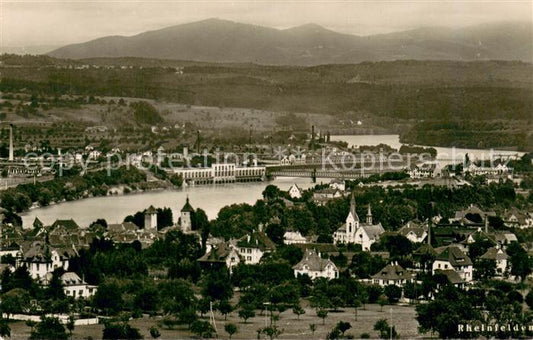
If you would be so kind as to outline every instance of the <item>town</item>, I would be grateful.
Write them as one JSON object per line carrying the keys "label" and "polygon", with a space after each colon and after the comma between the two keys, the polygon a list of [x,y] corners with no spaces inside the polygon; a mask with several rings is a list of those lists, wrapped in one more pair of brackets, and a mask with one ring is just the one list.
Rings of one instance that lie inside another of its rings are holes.
{"label": "town", "polygon": [[177,1],[120,1],[1,1],[0,10],[0,339],[88,340],[101,339],[288,339],[533,339],[533,26],[530,1]]}
{"label": "town", "polygon": [[[175,217],[170,208],[149,206],[126,217],[122,223],[112,224],[101,218],[83,227],[69,216],[64,216],[47,226],[37,217],[31,225],[22,225],[18,212],[28,208],[32,200],[18,211],[13,209],[17,199],[6,197],[10,190],[15,197],[24,193],[20,186],[2,192],[3,217],[0,254],[2,261],[2,320],[19,320],[10,325],[33,337],[62,337],[79,329],[103,338],[174,337],[255,336],[277,337],[301,335],[340,338],[350,333],[355,337],[412,337],[431,332],[443,337],[471,337],[459,328],[458,323],[475,325],[502,323],[502,313],[506,313],[505,323],[514,324],[526,317],[533,303],[533,293],[528,288],[532,270],[531,252],[533,219],[531,196],[523,179],[532,166],[530,155],[526,154],[520,158],[490,167],[474,162],[453,173],[444,174],[436,167],[417,166],[392,173],[359,177],[352,180],[333,178],[304,190],[294,183],[285,191],[267,183],[261,198],[254,205],[236,204],[222,208],[215,219],[210,220],[192,193]],[[215,163],[204,169],[178,170],[183,182],[192,185],[266,179],[267,166],[258,166],[254,160],[249,167]],[[130,171],[119,168],[110,171],[132,178],[129,183],[146,181],[146,174],[134,166]],[[497,331],[500,336],[531,336],[531,329],[515,329]],[[107,170],[97,170],[83,175],[66,173],[60,180],[86,178]],[[442,185],[415,185],[421,178],[440,179]],[[22,186],[37,191],[45,189],[46,182],[31,182]],[[404,310],[406,320],[394,320],[385,312]],[[285,328],[284,318],[291,320],[291,329]],[[470,332],[478,336],[491,333],[486,331]],[[438,306],[445,303],[450,309],[440,310]],[[312,323],[313,315],[322,321]]]}

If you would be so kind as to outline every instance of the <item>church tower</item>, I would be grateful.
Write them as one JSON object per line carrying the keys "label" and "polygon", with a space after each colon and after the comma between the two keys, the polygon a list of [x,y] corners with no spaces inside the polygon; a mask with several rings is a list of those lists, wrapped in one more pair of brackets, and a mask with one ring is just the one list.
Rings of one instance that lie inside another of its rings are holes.
{"label": "church tower", "polygon": [[373,224],[372,217],[371,206],[369,203],[368,208],[368,209],[366,217],[366,223],[367,225],[371,225]]}
{"label": "church tower", "polygon": [[191,231],[192,229],[191,215],[194,211],[193,207],[190,205],[188,196],[187,196],[185,204],[181,210],[180,221],[181,230],[185,233]]}
{"label": "church tower", "polygon": [[350,201],[350,210],[348,215],[346,219],[346,230],[348,235],[352,234],[353,235],[359,227],[359,218],[356,212],[356,206],[355,201],[354,194],[352,193]]}

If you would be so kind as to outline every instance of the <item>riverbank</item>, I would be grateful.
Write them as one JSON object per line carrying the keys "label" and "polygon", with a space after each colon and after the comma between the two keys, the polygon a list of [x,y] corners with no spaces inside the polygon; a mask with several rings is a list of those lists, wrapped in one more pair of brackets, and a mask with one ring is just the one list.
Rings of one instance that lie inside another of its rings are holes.
{"label": "riverbank", "polygon": [[[152,205],[160,208],[167,207],[171,208],[175,221],[178,217],[188,195],[194,208],[202,208],[210,219],[216,218],[220,209],[225,206],[244,203],[253,205],[258,199],[262,198],[262,193],[267,185],[273,184],[286,191],[291,185],[296,184],[302,189],[306,189],[315,185],[310,178],[277,178],[271,181],[239,183],[216,184],[201,186],[191,186],[180,188],[159,189],[137,192],[121,195],[99,196],[63,202],[53,205],[31,209],[20,214],[24,228],[31,228],[33,221],[37,216],[45,224],[51,224],[57,219],[73,219],[82,227],[86,227],[92,222],[99,218],[104,218],[109,223],[121,223],[126,216],[145,209]],[[329,179],[319,179],[316,184],[321,182],[328,183]]]}
{"label": "riverbank", "polygon": [[[524,152],[499,149],[446,147],[414,144],[414,146],[429,148],[432,147],[437,151],[437,155],[436,160],[443,165],[462,162],[466,154],[468,154],[471,160],[488,160],[497,155],[512,156],[521,157],[524,153]],[[393,148],[399,150],[402,145],[407,145],[401,141],[400,135],[331,135],[331,141],[342,141],[347,142],[349,147],[358,147],[364,145],[376,145],[383,144],[388,145]]]}

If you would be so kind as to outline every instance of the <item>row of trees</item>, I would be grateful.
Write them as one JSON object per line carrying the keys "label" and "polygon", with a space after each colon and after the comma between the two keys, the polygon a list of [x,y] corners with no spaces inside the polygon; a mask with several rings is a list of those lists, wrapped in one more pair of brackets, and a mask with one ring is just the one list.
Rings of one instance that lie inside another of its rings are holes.
{"label": "row of trees", "polygon": [[82,176],[78,176],[80,169],[64,172],[62,176],[50,181],[24,184],[18,185],[17,187],[4,190],[0,195],[0,206],[10,211],[22,212],[28,209],[34,203],[38,203],[42,206],[46,206],[52,202],[59,202],[63,200],[73,200],[81,198],[88,194],[96,196],[106,195],[109,186],[121,184],[133,184],[146,181],[146,175],[132,166],[128,168],[124,166],[109,173],[105,170],[90,172]]}

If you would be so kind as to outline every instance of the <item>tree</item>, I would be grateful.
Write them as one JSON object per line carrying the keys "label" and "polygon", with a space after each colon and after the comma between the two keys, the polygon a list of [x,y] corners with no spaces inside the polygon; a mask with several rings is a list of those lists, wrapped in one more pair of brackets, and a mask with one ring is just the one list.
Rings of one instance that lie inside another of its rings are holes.
{"label": "tree", "polygon": [[207,298],[200,298],[202,299],[198,300],[197,306],[197,310],[200,312],[200,316],[202,317],[207,313],[210,311],[211,305],[211,301]]}
{"label": "tree", "polygon": [[237,333],[238,329],[236,325],[231,323],[227,323],[229,324],[225,324],[224,328],[225,330],[229,335],[229,339],[231,340],[233,334]]}
{"label": "tree", "polygon": [[282,334],[283,330],[281,330],[275,325],[271,325],[267,327],[266,327],[261,330],[262,333],[268,336],[270,340],[272,340],[276,338],[281,334]]}
{"label": "tree", "polygon": [[108,225],[107,221],[104,219],[97,219],[89,225],[89,229],[92,229],[93,226],[98,225],[104,227],[106,230],[108,226]]}
{"label": "tree", "polygon": [[70,315],[68,320],[66,324],[66,327],[69,332],[69,336],[72,340],[72,334],[75,327],[75,320],[73,315]]}
{"label": "tree", "polygon": [[212,338],[213,336],[214,330],[210,323],[206,321],[196,320],[191,324],[190,328],[191,332],[192,332],[197,335],[201,338]]}
{"label": "tree", "polygon": [[169,207],[166,207],[162,208],[158,208],[156,217],[157,219],[157,229],[159,230],[173,225],[173,216],[172,211]]}
{"label": "tree", "polygon": [[219,302],[217,307],[221,314],[224,315],[225,320],[227,320],[227,315],[231,313],[232,312],[234,308],[228,300],[223,300]]}
{"label": "tree", "polygon": [[311,330],[313,337],[316,330],[316,324],[309,324],[309,329]]}
{"label": "tree", "polygon": [[351,328],[351,324],[349,322],[339,321],[336,326],[337,329],[341,332],[343,337],[346,331]]}
{"label": "tree", "polygon": [[150,327],[149,331],[151,336],[155,339],[161,336],[161,334],[159,330],[156,326],[151,326],[153,327]]}
{"label": "tree", "polygon": [[30,332],[33,332],[34,327],[39,323],[36,321],[30,320],[26,320],[25,323],[27,327],[30,327]]}
{"label": "tree", "polygon": [[168,314],[179,315],[184,309],[195,309],[196,303],[196,298],[194,292],[190,283],[181,279],[168,281],[159,284],[158,287],[162,303],[162,308],[164,312]]}
{"label": "tree", "polygon": [[[450,285],[442,286],[440,292],[435,294],[435,298],[426,304],[416,305],[417,314],[416,318],[419,324],[419,330],[421,333],[434,332],[438,332],[440,338],[463,338],[467,336],[475,336],[475,333],[469,333],[459,332],[458,324],[472,324],[478,321],[483,322],[483,317],[477,309],[472,308],[473,302],[471,301],[470,294],[465,293]],[[496,298],[496,304],[502,304]],[[490,302],[487,297],[486,302]]]}
{"label": "tree", "polygon": [[474,279],[477,280],[487,280],[493,278],[496,274],[496,261],[491,259],[478,259],[474,264]]}
{"label": "tree", "polygon": [[507,247],[507,252],[509,256],[509,260],[511,265],[511,274],[520,277],[523,281],[532,271],[532,263],[530,258],[526,251],[522,247],[518,242],[513,242]]}
{"label": "tree", "polygon": [[384,293],[387,297],[390,304],[398,302],[401,297],[402,292],[402,288],[399,287],[391,284],[391,285],[386,286],[384,290]]}
{"label": "tree", "polygon": [[380,310],[382,313],[383,309],[383,305],[384,307],[387,304],[388,300],[388,299],[386,295],[380,295],[378,299],[378,303],[380,306]]}
{"label": "tree", "polygon": [[2,318],[0,318],[0,337],[10,337],[11,335],[11,330],[7,320]]}
{"label": "tree", "polygon": [[144,337],[140,333],[139,329],[135,328],[131,326],[128,323],[125,322],[121,323],[106,323],[103,330],[103,334],[102,339],[141,339]]}
{"label": "tree", "polygon": [[305,310],[302,308],[300,304],[296,304],[293,308],[292,310],[294,314],[296,314],[299,321],[300,315],[305,314]]}
{"label": "tree", "polygon": [[194,307],[190,306],[182,310],[178,313],[178,318],[179,322],[183,324],[187,324],[190,327],[197,319],[196,311]]}
{"label": "tree", "polygon": [[361,307],[362,304],[360,300],[356,298],[353,301],[354,313],[355,317],[355,321],[357,321],[357,316],[358,308]]}
{"label": "tree", "polygon": [[53,271],[52,276],[50,280],[50,282],[46,291],[47,295],[50,299],[59,300],[65,299],[65,295],[62,282],[61,277],[64,272],[63,268],[58,268]]}
{"label": "tree", "polygon": [[229,277],[229,273],[225,267],[221,269],[210,273],[209,273],[205,279],[203,284],[202,295],[211,299],[211,301],[226,300],[230,299],[233,295],[233,287],[231,281]]}
{"label": "tree", "polygon": [[281,191],[280,190],[277,186],[273,185],[268,185],[264,190],[262,193],[264,199],[267,200],[271,200],[276,198],[280,196],[281,195]]}
{"label": "tree", "polygon": [[[386,319],[379,319],[374,325],[374,330],[379,332],[380,337],[383,339],[387,339],[391,338],[391,328],[388,323]],[[398,333],[397,335],[394,325],[392,328],[392,338],[398,338]]]}
{"label": "tree", "polygon": [[2,296],[1,304],[1,308],[2,312],[7,314],[7,319],[9,319],[10,314],[23,313],[30,303],[30,296],[26,290],[20,288],[16,288],[9,291]]}
{"label": "tree", "polygon": [[31,332],[30,339],[48,339],[52,340],[57,339],[68,339],[68,336],[65,330],[65,328],[61,323],[59,319],[54,317],[48,317],[42,316],[40,321],[35,328],[33,332]]}
{"label": "tree", "polygon": [[113,315],[119,312],[122,308],[123,302],[122,297],[121,290],[118,285],[114,281],[109,283],[104,283],[99,286],[93,298],[93,302],[96,308],[101,309],[104,313],[109,315]]}
{"label": "tree", "polygon": [[266,233],[269,238],[275,243],[279,245],[283,244],[285,231],[284,227],[277,223],[270,223],[266,228]]}
{"label": "tree", "polygon": [[319,309],[318,311],[317,309],[316,315],[323,320],[323,325],[325,324],[325,320],[328,314],[328,310],[324,309]]}
{"label": "tree", "polygon": [[526,296],[525,300],[530,309],[533,309],[533,290],[530,290],[528,294]]}
{"label": "tree", "polygon": [[194,211],[191,218],[192,230],[200,230],[202,252],[203,250],[205,253],[207,239],[208,239],[211,229],[209,220],[205,211],[199,208]]}
{"label": "tree", "polygon": [[242,307],[242,308],[238,313],[239,317],[243,319],[244,321],[244,323],[246,323],[248,319],[253,317],[255,316],[255,312],[252,306],[248,305],[246,305]]}

